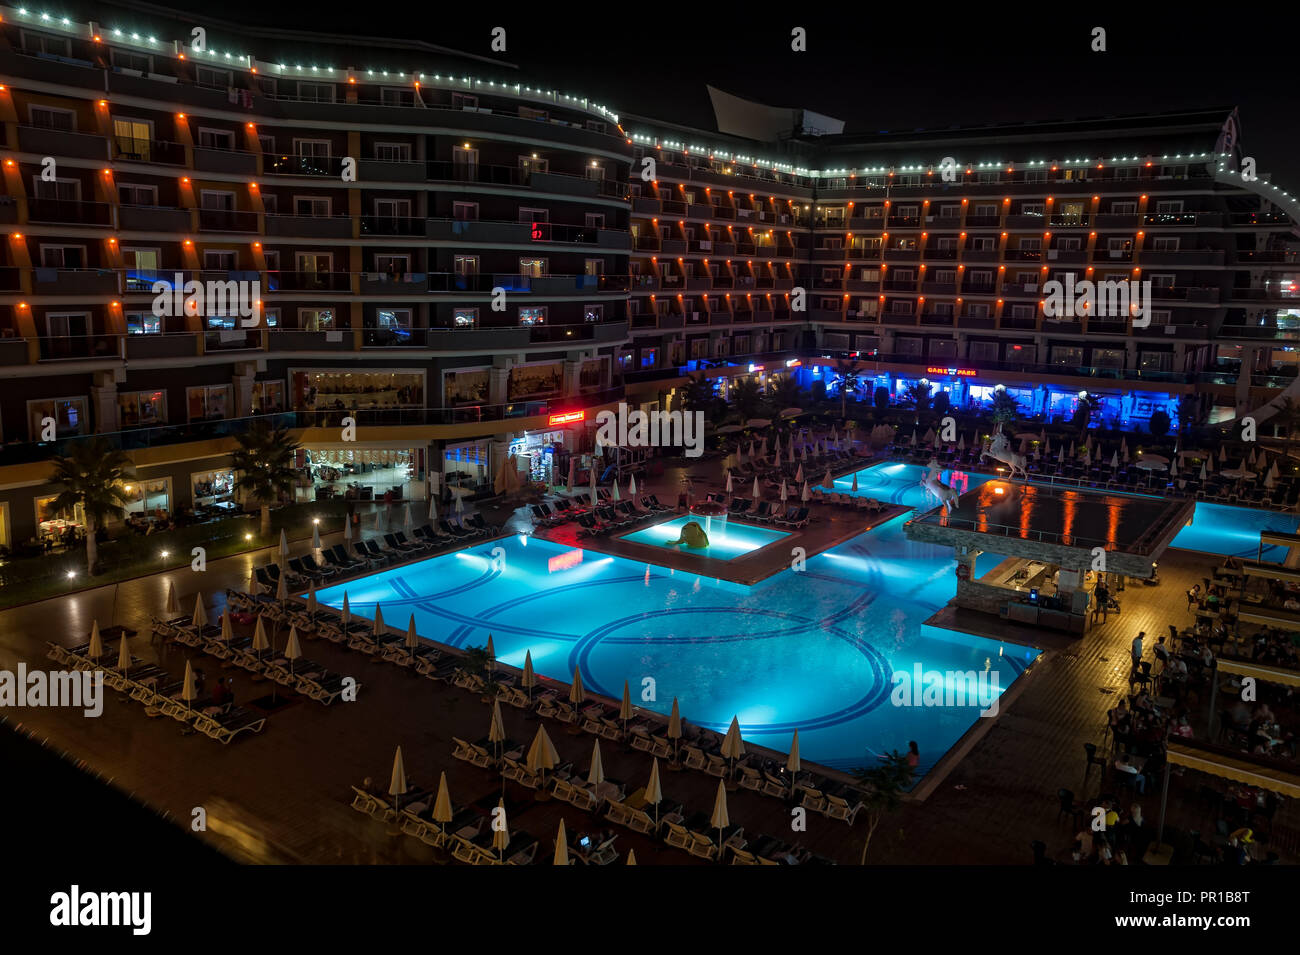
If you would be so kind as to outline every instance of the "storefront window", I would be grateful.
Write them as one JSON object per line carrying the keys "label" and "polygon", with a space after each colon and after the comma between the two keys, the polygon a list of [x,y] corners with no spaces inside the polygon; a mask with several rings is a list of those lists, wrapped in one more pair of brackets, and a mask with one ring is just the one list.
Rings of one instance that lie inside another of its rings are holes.
{"label": "storefront window", "polygon": [[120,428],[148,427],[167,423],[166,404],[166,396],[163,391],[143,392],[122,393],[118,395]]}
{"label": "storefront window", "polygon": [[399,501],[408,500],[415,491],[409,483],[424,479],[424,458],[422,449],[360,448],[308,448],[303,451],[304,472],[307,478],[303,486],[313,487],[315,500],[338,498],[364,501],[390,499]]}
{"label": "storefront window", "polygon": [[544,324],[546,316],[546,307],[526,307],[519,309],[519,322],[520,326],[532,326]]}
{"label": "storefront window", "polygon": [[472,328],[478,325],[478,309],[474,308],[464,308],[454,310],[453,317],[453,327],[458,328]]}
{"label": "storefront window", "polygon": [[516,456],[517,466],[521,472],[526,472],[531,481],[546,484],[561,484],[567,480],[567,463],[565,473],[560,475],[556,466],[557,454],[563,456],[566,431],[542,431],[540,432],[528,432],[510,443],[509,453]]}
{"label": "storefront window", "polygon": [[85,398],[63,398],[28,402],[29,434],[31,441],[43,441],[45,419],[53,418],[56,437],[64,437],[89,433],[89,427]]}
{"label": "storefront window", "polygon": [[64,513],[56,512],[52,505],[56,496],[49,496],[34,499],[37,524],[41,538],[61,539],[84,532],[84,509],[80,504],[76,505],[72,513]]}
{"label": "storefront window", "polygon": [[252,414],[273,414],[282,412],[285,408],[285,385],[284,381],[254,381],[252,388]]}
{"label": "storefront window", "polygon": [[160,478],[131,483],[124,486],[128,500],[125,506],[127,516],[136,515],[153,520],[166,519],[171,514],[170,478]]}
{"label": "storefront window", "polygon": [[444,475],[445,483],[453,492],[474,493],[491,485],[493,475],[489,468],[489,445],[487,441],[479,441],[447,446],[444,452]]}
{"label": "storefront window", "polygon": [[198,472],[191,475],[194,505],[208,505],[221,501],[227,501],[234,496],[234,470],[225,470]]}
{"label": "storefront window", "polygon": [[188,420],[193,421],[225,419],[230,411],[232,396],[232,387],[228,385],[191,387],[187,389]]}
{"label": "storefront window", "polygon": [[1095,348],[1092,352],[1092,364],[1098,367],[1123,368],[1125,359],[1125,351],[1121,349],[1107,349]]}
{"label": "storefront window", "polygon": [[291,376],[294,410],[370,410],[374,409],[424,407],[424,375],[416,372],[351,372],[329,371],[294,371]]}
{"label": "storefront window", "polygon": [[1079,366],[1083,365],[1083,349],[1080,347],[1052,346],[1050,353],[1050,363],[1058,365]]}

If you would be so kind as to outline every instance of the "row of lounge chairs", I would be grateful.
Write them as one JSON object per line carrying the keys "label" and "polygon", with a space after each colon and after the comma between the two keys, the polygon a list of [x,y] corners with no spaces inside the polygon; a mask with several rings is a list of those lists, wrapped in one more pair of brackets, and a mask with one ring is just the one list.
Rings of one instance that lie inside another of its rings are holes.
{"label": "row of lounge chairs", "polygon": [[435,796],[431,790],[421,789],[404,794],[395,806],[392,798],[353,786],[352,808],[388,825],[396,824],[405,833],[432,847],[449,852],[457,861],[474,865],[527,865],[535,861],[540,840],[530,834],[511,830],[511,842],[502,850],[493,849],[493,832],[487,822],[489,815],[476,807],[464,807],[448,822],[442,825],[431,818]]}
{"label": "row of lounge chairs", "polygon": [[631,501],[622,501],[596,508],[593,512],[577,516],[580,529],[577,536],[582,537],[599,536],[621,531],[659,517],[670,509],[664,505],[660,504],[654,495],[647,495],[641,499],[640,509]]}
{"label": "row of lounge chairs", "polygon": [[174,677],[166,670],[154,664],[148,664],[133,656],[126,671],[106,666],[88,656],[88,645],[70,650],[50,642],[47,657],[76,671],[100,671],[106,684],[128,698],[144,705],[147,712],[168,716],[221,743],[228,744],[242,733],[258,734],[265,726],[266,716],[232,704],[214,705],[210,698],[196,700],[188,704],[180,698],[184,681]]}
{"label": "row of lounge chairs", "polygon": [[[355,679],[333,671],[320,664],[305,658],[291,661],[273,652],[253,650],[251,637],[237,637],[229,642],[223,641],[221,627],[212,625],[197,629],[188,619],[166,620],[154,618],[154,631],[164,638],[198,650],[203,653],[265,678],[327,706],[340,699],[347,690],[359,688],[360,684]],[[230,612],[238,608],[245,613],[249,605],[228,599],[227,607]]]}
{"label": "row of lounge chairs", "polygon": [[864,513],[879,513],[886,506],[876,499],[836,492],[829,492],[821,486],[810,488],[810,493],[818,503],[841,507]]}

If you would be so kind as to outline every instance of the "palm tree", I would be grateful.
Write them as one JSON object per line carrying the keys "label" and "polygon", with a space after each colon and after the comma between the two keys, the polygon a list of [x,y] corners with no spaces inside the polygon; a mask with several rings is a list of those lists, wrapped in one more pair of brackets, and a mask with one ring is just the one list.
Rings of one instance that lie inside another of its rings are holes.
{"label": "palm tree", "polygon": [[1083,437],[1089,429],[1093,413],[1100,405],[1100,399],[1091,395],[1082,395],[1078,399],[1074,415],[1074,421],[1080,429],[1080,436]]}
{"label": "palm tree", "polygon": [[123,452],[113,447],[103,437],[75,443],[66,455],[54,459],[52,481],[63,488],[50,504],[55,513],[74,514],[78,504],[82,508],[86,525],[86,553],[88,575],[97,575],[99,570],[96,533],[109,519],[123,516],[128,498],[124,485],[130,477],[131,462]]}
{"label": "palm tree", "polygon": [[907,761],[907,755],[894,750],[880,757],[882,765],[852,770],[867,793],[863,801],[868,815],[868,825],[861,860],[864,865],[872,837],[885,813],[896,810],[901,803],[902,795],[912,783],[913,770]]}
{"label": "palm tree", "polygon": [[803,406],[803,391],[794,375],[784,375],[769,390],[769,396],[774,404],[780,409]]}
{"label": "palm tree", "polygon": [[841,397],[841,418],[847,418],[847,398],[850,391],[855,393],[863,386],[863,377],[858,370],[855,362],[849,361],[839,361],[836,365],[836,382],[840,385]]}
{"label": "palm tree", "polygon": [[232,464],[237,473],[235,485],[247,498],[259,503],[261,508],[260,533],[264,539],[271,534],[270,507],[293,489],[295,480],[294,459],[298,446],[289,436],[287,429],[273,427],[258,419],[245,433],[235,436],[240,447],[232,453]]}
{"label": "palm tree", "polygon": [[701,373],[697,375],[688,375],[688,380],[684,387],[683,400],[687,411],[710,411],[714,398],[713,381]]}
{"label": "palm tree", "polygon": [[763,393],[756,380],[752,378],[746,377],[738,380],[733,383],[731,391],[731,400],[740,413],[743,421],[755,416],[756,413],[763,403]]}
{"label": "palm tree", "polygon": [[915,407],[918,412],[928,410],[931,401],[932,387],[928,382],[924,383],[918,381],[907,388],[906,392],[907,398],[914,403]]}
{"label": "palm tree", "polygon": [[1019,417],[1018,401],[1005,389],[999,389],[994,392],[991,404],[991,418],[996,426],[1006,426],[1014,423]]}

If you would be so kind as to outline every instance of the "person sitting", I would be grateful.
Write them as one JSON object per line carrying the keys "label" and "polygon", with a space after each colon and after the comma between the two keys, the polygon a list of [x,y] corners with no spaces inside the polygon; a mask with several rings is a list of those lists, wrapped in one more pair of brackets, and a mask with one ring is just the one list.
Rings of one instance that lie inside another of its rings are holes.
{"label": "person sitting", "polygon": [[1145,794],[1146,779],[1130,761],[1127,754],[1121,754],[1116,760],[1114,764],[1116,771],[1131,774],[1134,790],[1140,794]]}

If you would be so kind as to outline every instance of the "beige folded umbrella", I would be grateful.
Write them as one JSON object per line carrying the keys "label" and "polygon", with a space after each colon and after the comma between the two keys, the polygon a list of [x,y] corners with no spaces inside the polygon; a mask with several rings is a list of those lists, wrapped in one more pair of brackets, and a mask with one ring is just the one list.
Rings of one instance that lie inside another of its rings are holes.
{"label": "beige folded umbrella", "polygon": [[530,650],[526,650],[526,654],[523,671],[521,679],[521,685],[527,690],[529,703],[531,704],[531,690],[537,683],[537,679],[533,667]]}
{"label": "beige folded umbrella", "polygon": [[124,633],[119,644],[117,667],[122,673],[126,673],[129,669],[131,664],[131,656],[129,650],[128,639]]}
{"label": "beige folded umbrella", "polygon": [[351,621],[351,615],[348,595],[345,589],[343,596],[341,615],[342,628],[346,632]]}
{"label": "beige folded umbrella", "polygon": [[279,555],[281,559],[281,565],[283,569],[287,561],[290,551],[286,530],[282,527],[280,538],[279,549]]}
{"label": "beige folded umbrella", "polygon": [[276,595],[276,599],[282,602],[288,600],[287,574],[282,570],[277,583]]}
{"label": "beige folded umbrella", "polygon": [[388,793],[394,797],[394,811],[400,811],[400,796],[407,792],[406,774],[400,744],[396,749]]}
{"label": "beige folded umbrella", "polygon": [[719,780],[717,794],[715,798],[715,803],[711,817],[711,824],[719,830],[718,849],[721,854],[722,842],[722,830],[730,825],[725,786],[723,780]]}
{"label": "beige folded umbrella", "polygon": [[753,481],[752,490],[752,498],[756,500],[760,498],[761,494],[758,477],[756,476]]}
{"label": "beige folded umbrella", "polygon": [[197,697],[196,679],[193,670],[191,662],[187,660],[185,670],[181,695],[184,702],[192,709],[192,703]]}
{"label": "beige folded umbrella", "polygon": [[197,628],[201,628],[207,626],[208,620],[204,606],[201,593],[196,596],[195,607],[191,621],[191,625]]}
{"label": "beige folded umbrella", "polygon": [[593,748],[590,767],[587,779],[588,784],[592,786],[593,790],[606,780],[600,746],[598,737],[593,743]]}
{"label": "beige folded umbrella", "polygon": [[313,556],[317,563],[323,562],[322,545],[319,530],[319,525],[313,525],[312,544]]}
{"label": "beige folded umbrella", "polygon": [[[506,735],[501,711],[499,701],[494,699],[490,720],[488,735],[489,742],[496,744],[500,744],[506,739]],[[498,759],[499,757],[499,747],[495,747],[498,749]]]}
{"label": "beige folded umbrella", "polygon": [[573,679],[568,698],[570,702],[577,706],[582,704],[585,700],[585,691],[583,686],[579,668],[575,666]]}
{"label": "beige folded umbrella", "polygon": [[626,865],[632,866],[637,865],[634,849],[629,849],[628,858],[627,856]]}
{"label": "beige folded umbrella", "polygon": [[375,607],[374,614],[372,621],[372,631],[377,638],[386,628],[386,624],[384,620],[380,604],[377,602]]}
{"label": "beige folded umbrella", "polygon": [[493,828],[493,838],[492,845],[498,852],[498,862],[504,862],[504,851],[510,842],[510,837],[503,798],[499,798],[497,810],[493,817],[494,821]]}
{"label": "beige folded umbrella", "polygon": [[744,756],[745,752],[737,717],[734,716],[721,745],[721,755],[734,763],[734,760]]}
{"label": "beige folded umbrella", "polygon": [[179,617],[182,612],[176,594],[174,583],[169,580],[167,592],[165,611],[169,618]]}
{"label": "beige folded umbrella", "polygon": [[553,865],[568,866],[570,863],[567,842],[567,835],[564,820],[561,818],[558,825],[557,834],[555,841],[555,850],[553,860]]}
{"label": "beige folded umbrella", "polygon": [[290,674],[292,677],[293,671],[294,661],[302,656],[302,652],[296,628],[296,626],[291,626],[285,650],[285,656],[290,662]]}
{"label": "beige folded umbrella", "polygon": [[265,630],[263,618],[259,616],[256,622],[255,632],[252,647],[258,654],[260,664],[262,651],[269,649],[269,642]]}
{"label": "beige folded umbrella", "polygon": [[221,629],[220,638],[221,642],[228,645],[233,639],[232,624],[231,626],[229,608],[221,615]]}
{"label": "beige folded umbrella", "polygon": [[831,470],[827,467],[822,484],[824,488],[832,490],[834,489],[834,484],[831,473]]}
{"label": "beige folded umbrella", "polygon": [[97,619],[92,622],[87,654],[88,658],[97,661],[104,654],[100,630]]}
{"label": "beige folded umbrella", "polygon": [[623,730],[626,735],[627,721],[633,718],[634,714],[633,707],[630,696],[630,689],[628,681],[625,680],[622,699],[620,705],[619,716],[623,723]]}
{"label": "beige folded umbrella", "polygon": [[637,488],[635,474],[630,476],[629,485],[629,496],[634,498],[637,493]]}
{"label": "beige folded umbrella", "polygon": [[440,773],[439,785],[432,813],[432,820],[444,825],[452,820],[453,813],[445,771]]}
{"label": "beige folded umbrella", "polygon": [[314,581],[310,583],[307,601],[307,611],[314,617],[318,610],[318,600]]}
{"label": "beige folded umbrella", "polygon": [[527,754],[526,764],[530,772],[540,772],[544,775],[545,770],[554,769],[559,759],[558,753],[548,735],[544,726],[540,726]]}
{"label": "beige folded umbrella", "polygon": [[658,758],[654,757],[652,763],[652,767],[649,779],[645,789],[644,798],[646,802],[655,806],[655,822],[658,826],[658,807],[663,798],[660,780]]}
{"label": "beige folded umbrella", "polygon": [[856,493],[859,489],[858,480],[858,475],[855,471],[852,478],[852,485],[851,490]]}
{"label": "beige folded umbrella", "polygon": [[792,745],[789,754],[787,758],[786,767],[790,775],[791,795],[793,797],[795,778],[801,767],[799,747],[798,731],[794,730]]}

